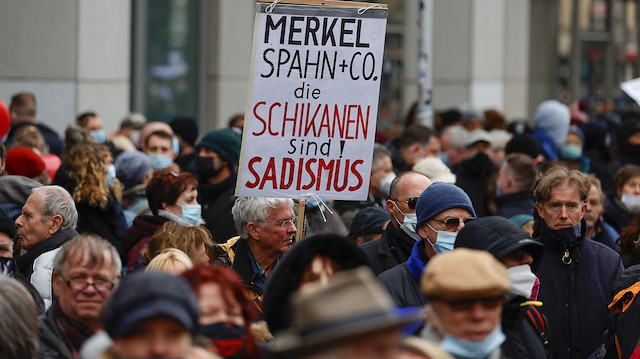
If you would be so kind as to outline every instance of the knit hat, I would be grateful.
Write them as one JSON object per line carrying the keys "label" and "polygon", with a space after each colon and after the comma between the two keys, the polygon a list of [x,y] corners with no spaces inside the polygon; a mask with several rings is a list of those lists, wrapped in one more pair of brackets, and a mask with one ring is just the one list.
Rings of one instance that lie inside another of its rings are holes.
{"label": "knit hat", "polygon": [[175,134],[179,136],[186,142],[190,145],[194,146],[199,132],[197,123],[194,118],[188,117],[182,118],[177,118],[171,121],[170,125]]}
{"label": "knit hat", "polygon": [[114,339],[126,337],[135,330],[137,326],[148,320],[163,317],[167,317],[179,323],[193,334],[197,333],[199,314],[197,299],[191,287],[184,278],[160,272],[141,272],[130,275],[123,281],[115,292],[103,311],[103,321],[104,327],[109,336]]}
{"label": "knit hat", "polygon": [[527,155],[533,159],[537,158],[541,153],[540,145],[536,138],[531,135],[527,134],[521,134],[513,137],[507,144],[505,150],[506,155],[513,153],[523,153]]}
{"label": "knit hat", "polygon": [[33,178],[41,174],[45,169],[45,164],[42,158],[31,148],[24,146],[20,146],[7,151],[5,164],[5,168],[8,173],[14,175],[18,175],[26,177]]}
{"label": "knit hat", "polygon": [[390,215],[386,208],[372,206],[370,207],[365,207],[358,212],[353,219],[350,230],[350,234],[378,234],[383,233],[383,228],[384,223],[390,220]]}
{"label": "knit hat", "polygon": [[215,130],[206,134],[196,146],[197,151],[202,147],[208,148],[216,152],[222,160],[228,162],[230,167],[234,168],[238,165],[238,161],[241,147],[241,136],[231,129],[225,128],[226,129]]}
{"label": "knit hat", "polygon": [[13,221],[6,215],[4,211],[0,210],[0,233],[4,233],[8,235],[11,239],[14,239],[16,235],[16,231],[17,231]]}
{"label": "knit hat", "polygon": [[567,106],[556,100],[548,100],[541,103],[538,107],[534,118],[535,128],[540,130],[547,134],[552,140],[556,148],[560,148],[564,144],[570,125],[570,112]]}
{"label": "knit hat", "polygon": [[425,157],[419,161],[413,166],[412,170],[422,174],[429,178],[433,182],[443,182],[453,184],[455,184],[456,180],[456,175],[452,173],[448,166],[438,157]]}
{"label": "knit hat", "polygon": [[437,182],[432,184],[423,191],[418,200],[416,208],[417,220],[417,228],[421,227],[425,222],[433,218],[443,211],[454,208],[461,208],[466,210],[475,217],[476,215],[471,201],[468,195],[460,188],[453,184]]}
{"label": "knit hat", "polygon": [[114,165],[116,169],[116,177],[124,184],[126,189],[127,189],[141,183],[148,173],[149,169],[152,167],[148,156],[139,151],[126,151],[117,156]]}
{"label": "knit hat", "polygon": [[584,147],[585,141],[585,137],[583,131],[577,126],[570,126],[569,131],[568,133],[572,133],[577,134],[581,141],[581,146]]}
{"label": "knit hat", "polygon": [[462,228],[456,237],[455,248],[467,248],[487,251],[500,260],[519,249],[525,250],[534,260],[534,269],[542,255],[543,246],[540,242],[533,240],[530,235],[519,226],[513,222],[503,217],[495,216],[490,216],[477,219],[469,223]]}
{"label": "knit hat", "polygon": [[168,124],[158,121],[153,122],[149,122],[144,125],[141,130],[140,135],[139,144],[140,148],[143,152],[146,148],[146,142],[148,137],[153,133],[159,131],[163,131],[167,133],[172,136],[174,136],[174,132]]}
{"label": "knit hat", "polygon": [[442,300],[456,300],[492,297],[504,295],[510,288],[511,283],[505,266],[497,260],[489,252],[464,248],[459,248],[452,251],[442,253],[430,259],[421,279],[421,289],[428,298],[434,298]]}
{"label": "knit hat", "polygon": [[525,214],[519,214],[513,216],[509,218],[509,220],[517,225],[521,228],[522,226],[528,222],[533,221],[534,219],[533,215]]}

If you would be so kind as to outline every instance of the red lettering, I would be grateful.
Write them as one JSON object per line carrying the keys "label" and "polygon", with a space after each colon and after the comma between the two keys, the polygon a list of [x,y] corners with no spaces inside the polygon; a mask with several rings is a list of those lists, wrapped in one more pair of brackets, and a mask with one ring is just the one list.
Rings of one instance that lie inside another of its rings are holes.
{"label": "red lettering", "polygon": [[[290,158],[284,158],[283,160],[282,171],[280,178],[280,189],[289,189],[291,185],[293,182],[294,171],[295,167],[295,162]],[[287,172],[289,174],[288,178],[288,182],[285,183],[285,180]]]}
{"label": "red lettering", "polygon": [[304,167],[303,166],[304,159],[302,158],[300,158],[298,162],[298,170],[297,179],[296,190],[300,190],[301,189],[302,173]]}
{"label": "red lettering", "polygon": [[338,184],[340,171],[340,164],[341,160],[339,159],[338,158],[337,163],[335,169],[336,172],[334,177],[334,181],[333,185],[335,190],[339,192],[343,191],[346,187],[348,182],[349,166],[350,160],[346,160],[345,165],[343,184],[341,185]]}
{"label": "red lettering", "polygon": [[258,174],[253,167],[253,165],[257,162],[261,162],[262,158],[260,157],[255,157],[251,159],[250,159],[248,163],[248,168],[251,173],[255,178],[255,182],[246,182],[245,185],[249,188],[254,188],[259,184],[260,180],[260,178]]}
{"label": "red lettering", "polygon": [[259,106],[264,105],[267,103],[263,101],[258,103],[254,106],[253,113],[256,119],[260,121],[262,124],[262,130],[259,132],[253,132],[252,134],[255,136],[259,136],[263,134],[266,129],[266,123],[263,118],[258,115],[257,110]]}
{"label": "red lettering", "polygon": [[275,167],[275,161],[274,157],[271,157],[268,164],[264,174],[264,176],[260,185],[259,189],[264,189],[264,187],[267,181],[271,181],[272,183],[273,189],[277,189],[277,185]]}
{"label": "red lettering", "polygon": [[311,167],[311,165],[318,161],[315,159],[310,159],[310,160],[306,162],[305,168],[307,173],[311,176],[311,181],[306,185],[302,186],[302,190],[307,190],[313,187],[316,181],[315,175]]}
{"label": "red lettering", "polygon": [[[269,122],[268,126],[269,134],[273,136],[277,136],[279,134],[276,132],[271,131],[272,117],[273,108],[277,106],[277,107],[281,107],[281,104],[277,102],[272,105],[271,106],[269,112]],[[286,112],[286,109],[285,110]]]}
{"label": "red lettering", "polygon": [[357,160],[352,163],[351,168],[351,173],[352,173],[357,177],[358,181],[356,185],[352,186],[349,187],[349,191],[353,191],[359,189],[363,184],[363,179],[362,177],[356,168],[357,165],[361,165],[365,162],[362,160]]}
{"label": "red lettering", "polygon": [[327,170],[329,171],[326,189],[327,191],[331,189],[331,184],[333,172],[334,162],[334,160],[329,161],[328,163],[323,160],[324,159],[320,159],[318,169],[316,181],[317,181],[316,186],[316,191],[320,190],[320,188],[322,177],[323,170]]}

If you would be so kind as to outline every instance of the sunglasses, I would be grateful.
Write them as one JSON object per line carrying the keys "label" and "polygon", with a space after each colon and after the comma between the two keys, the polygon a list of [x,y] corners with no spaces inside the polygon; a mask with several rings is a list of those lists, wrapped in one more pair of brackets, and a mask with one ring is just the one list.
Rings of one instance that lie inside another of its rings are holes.
{"label": "sunglasses", "polygon": [[484,309],[494,309],[504,303],[504,296],[497,296],[495,297],[477,298],[471,299],[467,299],[451,301],[447,301],[453,310],[458,311],[466,311],[472,309],[475,305],[476,302],[480,302],[480,303]]}
{"label": "sunglasses", "polygon": [[[436,221],[444,224],[447,230],[455,230],[459,225],[461,220],[459,218],[451,217],[444,220],[434,219],[431,220]],[[476,219],[473,217],[467,217],[462,220],[465,225],[471,222]]]}
{"label": "sunglasses", "polygon": [[410,197],[409,199],[404,201],[397,200],[393,200],[391,201],[397,202],[401,202],[406,203],[409,209],[415,210],[419,196],[413,196],[415,197]]}

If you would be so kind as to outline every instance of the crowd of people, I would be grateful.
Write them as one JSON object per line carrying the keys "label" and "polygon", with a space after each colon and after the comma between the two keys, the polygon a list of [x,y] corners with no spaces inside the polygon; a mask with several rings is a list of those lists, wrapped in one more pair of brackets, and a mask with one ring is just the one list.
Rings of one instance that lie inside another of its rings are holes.
{"label": "crowd of people", "polygon": [[402,358],[640,358],[640,302],[634,302],[640,287],[640,111],[589,113],[583,104],[566,105],[552,99],[538,105],[533,121],[508,121],[498,110],[477,111],[466,105],[437,112],[433,128],[422,126],[411,112],[397,137],[378,129],[372,154],[368,197],[362,201],[310,200],[305,205],[291,198],[235,197],[243,124],[242,117],[234,116],[227,127],[200,136],[195,118],[177,118],[169,123],[149,121],[141,114],[129,114],[116,132],[106,135],[99,113],[85,112],[66,128],[62,139],[37,116],[35,95],[21,92],[13,97],[9,106],[10,129],[0,144],[0,337],[0,357],[5,358]]}

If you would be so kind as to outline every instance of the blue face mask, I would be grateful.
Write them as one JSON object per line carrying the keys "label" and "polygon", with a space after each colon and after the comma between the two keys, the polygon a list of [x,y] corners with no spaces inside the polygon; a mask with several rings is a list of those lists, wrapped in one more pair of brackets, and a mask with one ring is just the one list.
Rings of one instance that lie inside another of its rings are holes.
{"label": "blue face mask", "polygon": [[181,218],[193,225],[197,225],[201,218],[201,204],[196,204],[194,205],[181,205],[182,211]]}
{"label": "blue face mask", "polygon": [[486,337],[479,341],[474,341],[464,340],[450,335],[446,335],[440,345],[443,350],[457,357],[470,358],[485,358],[491,354],[495,350],[505,341],[506,337],[501,330],[501,326],[499,325]]}
{"label": "blue face mask", "polygon": [[109,188],[113,187],[116,177],[116,170],[113,164],[108,167],[107,174],[107,183]]}
{"label": "blue face mask", "polygon": [[431,229],[437,233],[436,243],[432,243],[427,237],[427,241],[431,245],[436,253],[441,253],[453,250],[457,236],[457,232],[439,231],[436,230],[427,223],[426,223]]}
{"label": "blue face mask", "polygon": [[394,200],[395,207],[403,214],[404,218],[403,222],[401,224],[394,215],[394,219],[399,223],[402,230],[406,234],[417,242],[422,239],[417,232],[416,228],[417,222],[417,215],[414,213],[405,213],[400,210]]}
{"label": "blue face mask", "polygon": [[105,130],[92,130],[94,131],[90,131],[91,136],[95,139],[96,142],[100,144],[104,144],[106,141],[106,135],[104,131]]}
{"label": "blue face mask", "polygon": [[446,153],[440,151],[439,156],[443,163],[444,163],[449,167],[451,167],[451,164]]}
{"label": "blue face mask", "polygon": [[176,156],[178,156],[180,152],[180,148],[178,139],[175,137],[173,137],[172,140],[172,149]]}
{"label": "blue face mask", "polygon": [[160,170],[169,167],[172,163],[173,162],[171,157],[163,155],[152,154],[148,154],[148,157],[150,161],[152,167],[154,171]]}
{"label": "blue face mask", "polygon": [[560,156],[562,159],[569,160],[576,160],[580,158],[582,154],[582,149],[579,147],[575,145],[567,145],[563,146],[560,152]]}
{"label": "blue face mask", "polygon": [[497,179],[496,181],[496,194],[498,197],[502,195],[498,181]]}

